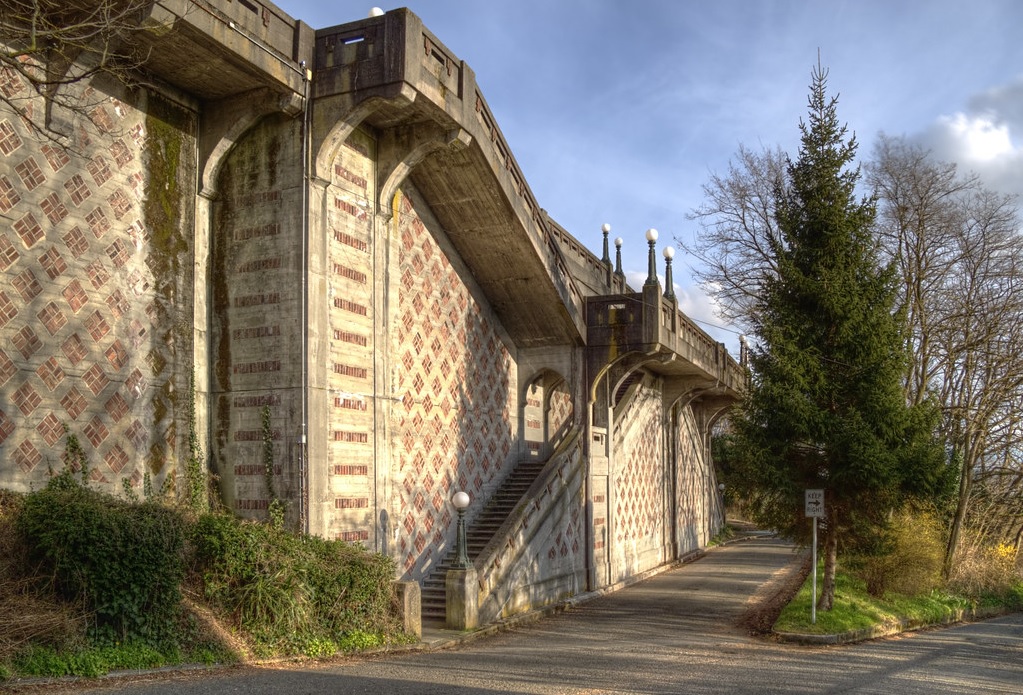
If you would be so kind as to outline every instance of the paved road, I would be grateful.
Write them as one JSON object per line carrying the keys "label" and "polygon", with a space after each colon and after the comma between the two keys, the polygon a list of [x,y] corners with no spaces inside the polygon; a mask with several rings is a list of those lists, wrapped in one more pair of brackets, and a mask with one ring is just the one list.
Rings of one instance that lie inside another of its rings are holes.
{"label": "paved road", "polygon": [[477,695],[646,693],[927,693],[1023,693],[1023,616],[1019,615],[856,645],[835,647],[803,647],[751,638],[736,623],[751,595],[795,560],[791,547],[775,540],[760,539],[713,550],[704,558],[560,614],[447,650],[354,660],[342,663],[234,669],[207,676],[174,676],[157,681],[101,687],[121,693],[165,695],[239,693],[254,695],[285,693],[347,693]]}

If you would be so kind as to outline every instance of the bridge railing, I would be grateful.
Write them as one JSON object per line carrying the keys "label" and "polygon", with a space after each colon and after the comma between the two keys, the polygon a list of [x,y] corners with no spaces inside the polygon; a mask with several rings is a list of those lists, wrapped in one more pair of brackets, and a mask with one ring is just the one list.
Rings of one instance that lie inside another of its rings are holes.
{"label": "bridge railing", "polygon": [[718,381],[727,388],[740,392],[745,388],[746,380],[745,370],[728,352],[724,344],[716,341],[693,321],[678,309],[676,301],[661,297],[658,289],[657,294],[651,291],[588,298],[587,316],[588,330],[588,344],[592,347],[606,347],[609,359],[634,351],[650,352],[657,349],[666,350],[691,364],[707,377]]}
{"label": "bridge railing", "polygon": [[493,170],[496,180],[507,197],[570,313],[580,326],[583,313],[583,298],[561,253],[544,211],[537,202],[475,79],[473,71],[426,28],[418,17],[407,9],[398,9],[380,16],[316,31],[317,95],[362,91],[366,94],[403,81],[417,90],[416,103],[428,100],[447,113],[452,122],[470,133]]}

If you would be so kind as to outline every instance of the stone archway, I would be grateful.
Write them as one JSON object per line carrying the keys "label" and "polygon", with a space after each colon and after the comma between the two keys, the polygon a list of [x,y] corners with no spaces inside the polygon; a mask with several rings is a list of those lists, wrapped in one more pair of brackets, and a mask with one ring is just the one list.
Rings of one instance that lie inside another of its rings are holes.
{"label": "stone archway", "polygon": [[532,459],[546,459],[565,439],[572,429],[575,422],[575,405],[568,381],[558,372],[548,369],[544,369],[534,375],[527,383],[523,396],[520,400],[522,407],[522,439],[525,457]]}

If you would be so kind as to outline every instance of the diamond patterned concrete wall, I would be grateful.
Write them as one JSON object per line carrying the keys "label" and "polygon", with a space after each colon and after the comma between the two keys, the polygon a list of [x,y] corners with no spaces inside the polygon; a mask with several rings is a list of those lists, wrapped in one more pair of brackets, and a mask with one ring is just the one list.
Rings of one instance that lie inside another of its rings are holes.
{"label": "diamond patterned concrete wall", "polygon": [[547,430],[551,445],[555,446],[562,441],[572,423],[573,413],[573,402],[566,383],[563,382],[554,388],[550,396],[547,417]]}
{"label": "diamond patterned concrete wall", "polygon": [[710,509],[708,503],[711,494],[716,494],[712,484],[710,463],[705,456],[704,448],[692,409],[688,407],[683,410],[678,425],[678,469],[676,481],[677,509],[677,534],[680,554],[688,553],[705,545],[708,540],[708,525]]}
{"label": "diamond patterned concrete wall", "polygon": [[585,566],[585,532],[583,524],[585,519],[585,505],[577,504],[571,507],[570,511],[562,520],[563,526],[552,538],[548,538],[545,550],[545,571],[550,575],[554,576],[571,571],[572,569]]}
{"label": "diamond patterned concrete wall", "polygon": [[242,517],[265,518],[269,500],[262,449],[263,443],[262,410],[269,407],[275,494],[286,502],[288,523],[297,527],[299,479],[297,438],[301,431],[302,333],[301,154],[300,124],[293,119],[271,116],[260,120],[232,150],[222,166],[217,186],[211,249],[212,306],[210,340],[214,361],[211,388],[213,454],[226,504]]}
{"label": "diamond patterned concrete wall", "polygon": [[493,315],[471,292],[454,264],[429,231],[440,226],[411,190],[406,190],[400,206],[397,323],[392,350],[397,385],[394,430],[397,441],[394,470],[394,511],[398,529],[399,563],[407,578],[419,579],[436,559],[433,553],[443,553],[453,534],[453,511],[449,501],[456,488],[468,491],[473,499],[470,517],[509,470],[513,457],[515,364],[497,332]]}
{"label": "diamond patterned concrete wall", "polygon": [[[187,390],[188,375],[174,365],[191,363],[191,333],[176,333],[191,312],[191,238],[194,146],[194,116],[140,92],[133,104],[86,89],[81,100],[92,105],[91,121],[76,121],[68,146],[42,136],[11,112],[0,107],[0,214],[5,220],[0,232],[0,486],[25,490],[46,480],[49,468],[60,469],[64,424],[77,436],[89,456],[92,479],[116,493],[124,477],[137,488],[148,470],[159,487],[184,433],[174,426],[174,414]],[[44,107],[15,76],[0,74],[0,88],[33,115]],[[158,216],[145,204],[147,197],[164,212]],[[154,132],[152,114],[159,112],[161,128]]]}
{"label": "diamond patterned concrete wall", "polygon": [[614,435],[613,479],[614,521],[614,570],[616,580],[656,566],[664,560],[662,550],[666,517],[664,506],[664,483],[666,479],[663,460],[662,411],[660,390],[641,383]]}

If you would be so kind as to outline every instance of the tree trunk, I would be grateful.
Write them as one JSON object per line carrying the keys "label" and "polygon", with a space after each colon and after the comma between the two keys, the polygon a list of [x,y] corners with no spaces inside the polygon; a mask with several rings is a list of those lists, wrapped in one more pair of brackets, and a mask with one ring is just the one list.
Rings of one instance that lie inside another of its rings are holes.
{"label": "tree trunk", "polygon": [[949,577],[955,552],[957,548],[962,528],[965,522],[968,505],[972,479],[972,467],[969,462],[969,455],[964,446],[960,475],[959,488],[956,511],[951,526],[943,564],[943,575],[945,579]]}
{"label": "tree trunk", "polygon": [[838,536],[837,529],[837,515],[832,509],[828,519],[828,527],[824,542],[824,571],[822,581],[821,594],[817,603],[817,610],[828,611],[833,607],[836,583]]}

